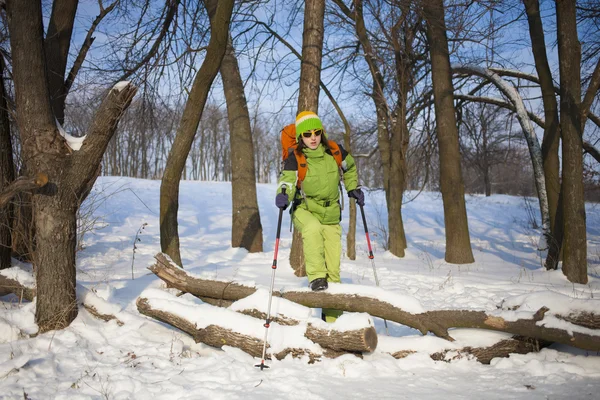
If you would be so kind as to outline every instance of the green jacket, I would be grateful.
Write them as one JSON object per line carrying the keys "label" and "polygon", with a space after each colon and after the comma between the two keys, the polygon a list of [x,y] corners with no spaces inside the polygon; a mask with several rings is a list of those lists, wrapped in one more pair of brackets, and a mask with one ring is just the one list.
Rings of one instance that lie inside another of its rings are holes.
{"label": "green jacket", "polygon": [[[284,186],[290,200],[295,199],[302,200],[298,206],[312,213],[324,225],[339,224],[341,217],[341,213],[339,201],[339,189],[340,175],[337,163],[328,150],[321,144],[317,149],[313,150],[307,148],[303,149],[307,162],[307,173],[302,185],[300,193],[297,193],[297,162],[295,153],[291,152],[289,156],[285,161],[284,166],[279,178],[278,194]],[[342,156],[342,167],[345,189],[349,191],[356,189],[358,182],[356,167],[353,157],[339,145]]]}

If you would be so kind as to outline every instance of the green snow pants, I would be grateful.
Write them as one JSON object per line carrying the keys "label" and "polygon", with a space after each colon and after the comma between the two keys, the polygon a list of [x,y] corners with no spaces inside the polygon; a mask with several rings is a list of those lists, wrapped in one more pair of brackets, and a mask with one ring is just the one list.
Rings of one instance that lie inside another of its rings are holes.
{"label": "green snow pants", "polygon": [[[340,275],[340,262],[342,246],[341,243],[341,234],[342,230],[340,224],[328,225],[321,224],[319,220],[310,212],[302,208],[297,208],[294,212],[293,220],[295,228],[301,232],[303,240],[303,249],[305,260],[307,277],[310,282],[318,278],[326,278],[328,282],[333,282],[337,283],[341,282]],[[327,309],[322,309],[327,322],[333,322],[343,313],[339,310]]]}

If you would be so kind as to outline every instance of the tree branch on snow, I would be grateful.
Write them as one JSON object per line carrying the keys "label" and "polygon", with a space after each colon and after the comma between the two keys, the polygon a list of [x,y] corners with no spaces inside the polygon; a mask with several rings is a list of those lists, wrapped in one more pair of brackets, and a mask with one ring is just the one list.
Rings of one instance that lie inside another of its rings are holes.
{"label": "tree branch on snow", "polygon": [[[600,336],[594,330],[578,329],[573,325],[569,328],[562,329],[545,326],[545,318],[559,317],[555,314],[548,313],[549,309],[543,306],[534,314],[526,318],[507,320],[500,314],[488,313],[481,311],[459,310],[447,310],[421,311],[417,313],[411,313],[380,299],[394,297],[394,295],[381,289],[369,288],[371,294],[374,289],[381,293],[377,297],[365,296],[356,293],[363,286],[357,285],[338,285],[349,289],[348,293],[331,293],[330,291],[314,292],[303,290],[274,291],[273,296],[280,297],[311,308],[322,307],[354,312],[364,312],[374,316],[415,328],[423,334],[431,332],[437,336],[452,341],[453,339],[447,331],[451,328],[475,328],[501,331],[548,341],[566,344],[584,349],[600,351]],[[161,253],[155,256],[157,263],[148,268],[170,286],[197,296],[207,296],[217,299],[238,300],[255,292],[256,288],[229,282],[211,281],[193,277],[177,266]],[[600,321],[600,315],[593,314],[594,319]],[[403,301],[410,300],[405,295]],[[577,320],[571,316],[571,321]]]}
{"label": "tree branch on snow", "polygon": [[[516,335],[509,339],[503,340],[489,347],[472,347],[468,346],[460,349],[449,349],[429,355],[433,360],[440,361],[450,361],[468,356],[474,356],[481,364],[490,364],[491,360],[498,357],[505,358],[512,354],[526,354],[532,352],[538,352],[542,347],[547,347],[550,343]],[[393,355],[396,358],[404,358],[399,356]]]}
{"label": "tree branch on snow", "polygon": [[[256,357],[261,356],[263,344],[263,321],[256,318],[245,316],[232,310],[220,310],[215,314],[215,307],[205,304],[200,305],[185,299],[180,299],[160,289],[150,289],[142,293],[137,301],[138,310],[143,314],[167,323],[178,328],[191,335],[196,342],[201,342],[219,348],[225,345],[237,347]],[[360,328],[342,331],[335,329],[335,325],[326,324],[318,319],[314,319],[317,324],[309,322],[301,326],[283,326],[276,324],[271,324],[268,346],[270,353],[275,353],[277,358],[281,358],[290,353],[297,355],[307,354],[314,358],[323,353],[322,349],[314,344],[339,352],[358,352],[373,351],[377,345],[377,335],[371,322]],[[294,349],[282,348],[285,344],[282,340],[293,343]]]}
{"label": "tree branch on snow", "polygon": [[35,288],[31,288],[26,286],[22,284],[16,280],[12,279],[0,274],[0,295],[3,296],[7,294],[14,293],[17,297],[32,301],[35,297]]}

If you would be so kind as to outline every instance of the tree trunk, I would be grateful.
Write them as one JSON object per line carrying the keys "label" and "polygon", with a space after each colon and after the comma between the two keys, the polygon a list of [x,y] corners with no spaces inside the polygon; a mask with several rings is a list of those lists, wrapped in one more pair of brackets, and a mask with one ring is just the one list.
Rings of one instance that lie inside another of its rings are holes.
{"label": "tree trunk", "polygon": [[[433,360],[440,361],[451,361],[456,359],[460,359],[468,355],[474,356],[481,364],[489,364],[493,358],[505,358],[510,356],[510,354],[526,354],[532,352],[539,352],[542,347],[547,347],[550,343],[516,335],[511,338],[503,340],[489,347],[466,347],[459,349],[452,349],[439,352],[429,355]],[[391,354],[396,358],[403,358],[401,352]]]}
{"label": "tree trunk", "polygon": [[48,26],[46,38],[44,43],[46,63],[48,76],[48,87],[54,114],[61,125],[64,124],[64,116],[65,102],[67,91],[65,84],[65,75],[74,22],[79,0],[62,0],[53,2],[52,11]]}
{"label": "tree trunk", "polygon": [[[302,290],[287,290],[283,292],[275,291],[272,295],[312,308],[329,308],[352,312],[362,312],[417,329],[423,334],[430,332],[439,337],[452,341],[450,328],[473,328],[495,330],[552,342],[557,342],[584,349],[600,352],[600,336],[594,331],[584,332],[567,327],[563,328],[553,328],[545,326],[544,317],[552,313],[548,308],[542,307],[535,313],[524,314],[523,318],[516,320],[507,320],[492,313],[488,314],[483,311],[459,310],[436,310],[411,313],[379,299],[391,295],[380,289],[370,297],[356,294],[355,290],[350,289],[348,293],[343,292],[344,285],[339,285],[339,290],[334,294],[329,291],[313,292]],[[232,282],[212,281],[192,277],[159,254],[155,257],[158,263],[148,268],[170,286],[199,297],[209,297],[215,299],[238,300],[254,293],[257,289]],[[600,325],[600,315],[577,311],[564,315],[554,313],[555,317],[589,329]]]}
{"label": "tree trunk", "polygon": [[[253,144],[251,127],[243,83],[240,73],[232,41],[230,36],[220,70],[227,104],[230,138],[232,178],[232,247],[242,247],[251,252],[263,252],[263,245],[262,228],[256,193],[256,182]],[[217,0],[211,0],[215,4]]]}
{"label": "tree trunk", "polygon": [[324,28],[325,0],[306,0],[305,3],[303,32],[302,43],[302,53],[300,82],[298,102],[298,114],[302,111],[311,111],[318,114],[318,106],[320,86],[320,82]]}
{"label": "tree trunk", "polygon": [[587,283],[587,258],[586,225],[583,179],[583,162],[581,112],[581,81],[580,77],[581,57],[580,44],[577,35],[576,10],[575,1],[557,0],[556,5],[558,45],[560,80],[560,117],[563,163],[562,176],[564,227],[564,255],[562,269],[568,280],[575,283]]}
{"label": "tree trunk", "polygon": [[131,85],[111,90],[102,103],[90,127],[81,150],[73,152],[58,132],[50,101],[43,43],[42,11],[40,2],[25,2],[13,0],[7,2],[7,9],[12,53],[16,111],[24,161],[29,174],[45,172],[50,182],[33,196],[34,222],[38,237],[33,258],[37,285],[36,320],[41,332],[66,327],[77,315],[75,288],[76,213],[86,190],[93,182],[104,152],[122,114],[129,105],[136,90]]}
{"label": "tree trunk", "polygon": [[[13,155],[10,126],[5,89],[4,82],[4,58],[0,55],[0,194],[15,179]],[[14,218],[13,205],[0,203],[0,269],[5,269],[11,267],[11,229]]]}
{"label": "tree trunk", "polygon": [[440,182],[444,208],[444,215],[446,238],[446,247],[445,260],[450,263],[461,264],[474,262],[470,240],[464,194],[464,185],[461,170],[457,125],[453,101],[453,88],[451,74],[444,16],[443,0],[432,0],[423,2],[424,13],[427,23],[427,35],[430,48],[435,109],[440,158]]}
{"label": "tree trunk", "polygon": [[[392,254],[403,258],[405,254],[406,242],[401,212],[403,192],[405,188],[406,170],[405,157],[408,140],[408,135],[406,121],[406,101],[401,100],[399,116],[395,122],[390,121],[391,115],[384,93],[385,82],[376,58],[376,53],[369,38],[363,14],[363,1],[359,0],[354,0],[354,11],[350,10],[341,0],[334,1],[345,15],[354,20],[356,33],[364,52],[364,56],[370,71],[373,84],[371,94],[376,109],[378,141],[378,145],[382,160],[384,189],[386,196],[386,205],[388,213],[388,248]],[[406,93],[408,92],[407,77],[408,71],[397,65],[400,61],[396,60],[396,68],[402,70],[398,77],[400,88],[399,97],[407,98]]]}
{"label": "tree trunk", "polygon": [[558,109],[552,75],[547,57],[545,39],[538,0],[523,0],[528,19],[529,30],[537,73],[539,78],[540,86],[544,108],[545,120],[544,134],[542,144],[542,155],[545,178],[552,238],[548,244],[549,248],[548,254],[545,264],[547,269],[556,269],[562,240],[558,242],[555,221],[558,208],[558,201],[560,189],[560,182],[559,171],[560,165],[559,154],[560,130]]}
{"label": "tree trunk", "polygon": [[[224,342],[235,347],[238,347],[256,357],[261,356],[263,343],[260,336],[255,337],[230,330],[220,326],[221,321],[213,320],[210,316],[202,317],[202,321],[195,321],[184,317],[185,312],[177,313],[161,310],[159,306],[151,307],[152,297],[143,292],[136,303],[141,313],[168,323],[188,333],[198,341],[220,348]],[[341,331],[333,329],[320,328],[308,322],[305,326],[304,336],[322,347],[338,351],[353,352],[370,352],[376,349],[378,340],[376,332],[373,326],[350,330]],[[239,319],[239,327],[247,327],[252,325],[261,326],[264,322],[256,317],[249,318],[240,314],[236,317],[232,311],[225,311],[229,318]],[[285,335],[286,331],[291,332],[290,328],[281,325],[279,332],[273,331],[273,334],[278,333]],[[189,307],[213,309],[211,305],[197,305],[193,303],[189,303]],[[230,340],[232,337],[245,338],[239,342],[235,343]],[[207,325],[201,329],[196,328],[196,325]],[[259,345],[256,349],[253,344]],[[297,328],[291,328],[297,332]],[[185,302],[183,306],[188,306]]]}
{"label": "tree trunk", "polygon": [[[318,113],[321,68],[324,31],[324,24],[325,0],[306,0],[305,3],[300,81],[297,113],[304,111],[310,111]],[[290,264],[294,270],[296,276],[306,276],[304,254],[302,247],[302,237],[301,233],[294,229],[290,254]]]}
{"label": "tree trunk", "polygon": [[[34,211],[34,219],[36,223],[36,234],[37,246],[34,255],[34,262],[36,266],[37,297],[36,308],[36,321],[42,332],[66,327],[77,316],[75,255],[77,226],[76,213],[78,202],[74,195],[63,198],[56,196],[35,196]],[[64,185],[55,177],[54,181],[59,187]]]}
{"label": "tree trunk", "polygon": [[218,3],[215,15],[211,20],[211,36],[206,55],[201,67],[196,76],[185,107],[177,133],[168,156],[161,184],[160,195],[160,227],[161,247],[162,251],[169,255],[178,265],[182,266],[179,245],[177,214],[179,205],[179,185],[185,165],[186,160],[191,148],[204,108],[211,86],[218,72],[226,50],[229,31],[229,26],[234,0],[223,0]]}

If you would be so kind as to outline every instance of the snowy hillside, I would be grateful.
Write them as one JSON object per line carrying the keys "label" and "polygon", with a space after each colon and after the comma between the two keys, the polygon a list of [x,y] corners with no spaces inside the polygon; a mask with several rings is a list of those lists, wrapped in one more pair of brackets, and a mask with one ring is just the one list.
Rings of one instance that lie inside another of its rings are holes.
{"label": "snowy hillside", "polygon": [[[27,339],[24,335],[35,333],[34,303],[19,304],[14,294],[0,298],[0,399],[257,399],[274,397],[288,399],[476,399],[586,399],[597,398],[600,388],[600,355],[558,344],[537,353],[493,359],[489,366],[470,358],[461,358],[448,362],[431,360],[429,354],[451,346],[445,341],[389,321],[389,337],[381,319],[374,319],[379,341],[377,350],[361,359],[349,354],[310,365],[302,358],[268,362],[271,368],[262,372],[253,366],[260,361],[235,348],[225,346],[222,351],[197,343],[181,331],[140,314],[134,304],[142,292],[164,287],[164,283],[147,269],[160,249],[159,230],[159,182],[112,177],[99,179],[83,210],[91,211],[85,219],[94,228],[85,234],[78,256],[78,296],[95,298],[99,308],[110,311],[119,321],[102,322],[83,309],[69,328]],[[451,266],[444,261],[444,236],[442,198],[438,193],[423,193],[402,208],[408,242],[407,256],[401,260],[384,251],[382,226],[386,220],[384,192],[369,192],[365,207],[375,248],[375,264],[382,289],[407,299],[406,307],[428,310],[451,309],[495,311],[503,300],[517,304],[538,304],[559,307],[576,300],[589,310],[600,310],[600,204],[587,204],[589,284],[570,284],[560,271],[545,271],[540,254],[535,250],[540,231],[532,228],[527,203],[537,210],[537,203],[530,199],[497,195],[491,197],[467,196],[467,209],[475,264]],[[182,258],[185,270],[202,278],[233,281],[269,290],[278,210],[274,206],[275,185],[259,185],[259,199],[265,251],[256,255],[230,247],[231,207],[231,184],[187,181],[181,184],[179,219]],[[342,258],[342,283],[374,287],[374,279],[360,220],[357,231],[357,261]],[[305,288],[307,279],[295,277],[288,261],[291,239],[289,213],[284,215],[275,288]],[[492,343],[504,334],[464,329],[452,331],[456,348]],[[29,266],[19,264],[3,274],[27,283]],[[418,352],[397,360],[388,353],[394,349],[410,349]],[[347,209],[341,226],[347,231]],[[227,309],[218,309],[225,321]],[[417,193],[407,193],[407,201]]]}

